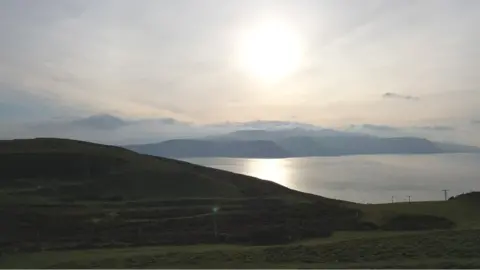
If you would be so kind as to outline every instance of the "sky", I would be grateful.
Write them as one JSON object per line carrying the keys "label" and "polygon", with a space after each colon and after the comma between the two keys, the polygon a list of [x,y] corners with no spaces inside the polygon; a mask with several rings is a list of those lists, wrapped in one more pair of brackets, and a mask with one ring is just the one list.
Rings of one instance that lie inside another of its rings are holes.
{"label": "sky", "polygon": [[[366,129],[382,126],[400,128],[422,127],[432,135],[445,134],[445,138],[480,145],[480,139],[475,136],[480,130],[480,31],[480,0],[362,0],[274,0],[189,0],[162,1],[106,0],[1,0],[0,8],[0,131],[20,123],[33,123],[100,114],[109,114],[131,119],[152,118],[170,118],[200,125],[216,123],[264,120],[294,121],[334,128],[362,125]],[[248,35],[270,22],[279,24],[279,37],[269,43],[270,31],[256,36]],[[265,74],[278,67],[288,70],[270,81],[254,73],[254,67],[262,67]],[[287,61],[293,50],[286,45],[293,43],[295,63]],[[251,54],[245,47],[248,42],[258,54]],[[242,65],[242,60],[253,58],[248,66]],[[264,56],[271,53],[266,63]]]}

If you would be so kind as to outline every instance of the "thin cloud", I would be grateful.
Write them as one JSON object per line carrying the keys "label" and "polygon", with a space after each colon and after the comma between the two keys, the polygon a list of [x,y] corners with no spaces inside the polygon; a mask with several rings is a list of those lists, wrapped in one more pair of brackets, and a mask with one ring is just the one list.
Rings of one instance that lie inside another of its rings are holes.
{"label": "thin cloud", "polygon": [[455,130],[455,128],[450,126],[423,126],[419,127],[415,127],[418,129],[430,131],[451,131]]}
{"label": "thin cloud", "polygon": [[[474,131],[480,126],[477,121],[464,122],[473,119],[480,120],[478,113],[480,105],[479,78],[475,73],[480,67],[477,58],[479,43],[476,26],[479,22],[480,1],[368,1],[360,3],[345,1],[216,1],[114,1],[0,1],[0,34],[3,38],[0,53],[0,121],[15,123],[21,121],[36,122],[56,118],[76,118],[99,113],[108,113],[127,119],[170,118],[202,125],[225,122],[252,121],[256,119],[290,121],[334,127],[356,123],[378,123],[392,126],[365,126],[363,130],[381,134],[399,133],[394,128],[409,132],[456,138],[480,142]],[[283,21],[296,31],[304,54],[296,72],[274,87],[261,84],[235,63],[239,34],[270,16]],[[128,125],[113,129],[118,139],[140,136],[158,139],[158,133],[179,134],[195,133],[187,125],[173,124],[174,120],[151,120],[138,125]],[[461,122],[454,132],[441,132],[442,128],[432,128],[433,123],[450,125],[457,120]],[[10,125],[1,124],[0,135],[11,132]],[[95,136],[103,138],[106,125],[101,124]],[[72,128],[71,134],[86,131]],[[414,129],[427,125],[430,129]]]}
{"label": "thin cloud", "polygon": [[400,129],[391,126],[383,125],[365,124],[364,123],[361,127],[366,129],[378,131],[397,131]]}
{"label": "thin cloud", "polygon": [[399,93],[397,93],[388,92],[383,94],[383,98],[390,99],[395,99],[412,100],[419,100],[419,97],[418,97],[407,95],[397,94]]}
{"label": "thin cloud", "polygon": [[455,128],[451,126],[442,125],[422,126],[411,126],[397,127],[386,125],[364,124],[362,125],[357,125],[359,126],[352,125],[352,127],[359,127],[367,130],[378,131],[392,131],[392,132],[396,131],[400,132],[401,131],[423,130],[424,131],[451,131],[455,130]]}

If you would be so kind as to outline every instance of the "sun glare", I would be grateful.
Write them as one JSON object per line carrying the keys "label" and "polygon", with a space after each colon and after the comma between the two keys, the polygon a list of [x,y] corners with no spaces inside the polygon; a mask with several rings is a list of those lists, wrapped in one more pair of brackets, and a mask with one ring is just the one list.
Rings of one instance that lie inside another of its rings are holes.
{"label": "sun glare", "polygon": [[287,160],[279,159],[249,159],[247,164],[247,168],[248,174],[261,179],[273,181],[277,183],[288,187],[292,187],[292,185],[288,168],[287,169],[288,162]]}
{"label": "sun glare", "polygon": [[286,25],[278,22],[269,22],[258,25],[245,33],[241,38],[239,49],[240,64],[245,71],[267,82],[277,81],[294,72],[299,66],[301,58],[301,48],[298,38],[293,30]]}

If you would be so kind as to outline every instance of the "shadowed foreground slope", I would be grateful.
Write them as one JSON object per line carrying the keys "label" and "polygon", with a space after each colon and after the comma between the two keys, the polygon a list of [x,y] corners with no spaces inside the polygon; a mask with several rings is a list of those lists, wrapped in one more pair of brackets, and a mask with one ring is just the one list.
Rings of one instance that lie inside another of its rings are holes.
{"label": "shadowed foreground slope", "polygon": [[[182,267],[193,268],[230,267],[236,268],[323,267],[474,267],[480,265],[477,251],[480,247],[477,193],[468,194],[443,202],[425,202],[372,205],[353,204],[295,191],[271,182],[173,160],[143,155],[121,148],[78,141],[51,139],[0,141],[0,242],[0,267],[23,268],[55,267],[60,268],[97,268]],[[213,206],[221,209],[213,214]]]}
{"label": "shadowed foreground slope", "polygon": [[[358,210],[346,208],[342,202],[294,191],[272,182],[174,160],[142,155],[121,148],[76,141],[52,139],[0,141],[0,170],[3,174],[0,183],[0,219],[4,221],[0,228],[4,233],[0,240],[1,247],[5,250],[67,249],[115,246],[210,243],[220,242],[255,244],[276,242],[281,243],[312,237],[324,237],[341,228],[353,228],[357,226]],[[218,235],[213,234],[212,206],[218,206],[222,209],[217,215]]]}
{"label": "shadowed foreground slope", "polygon": [[262,196],[280,196],[291,195],[295,197],[309,196],[289,189],[273,182],[265,181],[251,177],[199,166],[180,161],[138,154],[122,148],[79,141],[56,139],[33,139],[24,140],[0,141],[0,169],[2,176],[0,183],[1,187],[22,188],[22,195],[37,195],[55,198],[85,199],[81,196],[86,196],[92,199],[96,197],[100,199],[114,196],[133,199],[138,198],[212,198],[216,197],[231,198],[238,198]]}

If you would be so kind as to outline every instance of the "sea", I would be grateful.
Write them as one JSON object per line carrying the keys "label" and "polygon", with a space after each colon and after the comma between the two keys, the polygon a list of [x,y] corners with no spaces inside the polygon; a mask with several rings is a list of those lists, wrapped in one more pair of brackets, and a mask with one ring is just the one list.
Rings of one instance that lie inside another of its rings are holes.
{"label": "sea", "polygon": [[274,159],[226,158],[194,158],[182,159],[188,162],[251,176],[266,180],[273,181],[289,188],[330,198],[363,203],[383,203],[415,201],[440,200],[467,192],[480,190],[480,154],[426,154],[424,155],[368,155],[329,157],[317,157]]}

